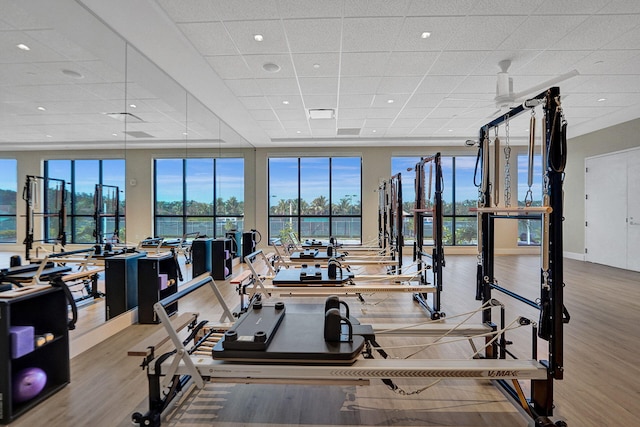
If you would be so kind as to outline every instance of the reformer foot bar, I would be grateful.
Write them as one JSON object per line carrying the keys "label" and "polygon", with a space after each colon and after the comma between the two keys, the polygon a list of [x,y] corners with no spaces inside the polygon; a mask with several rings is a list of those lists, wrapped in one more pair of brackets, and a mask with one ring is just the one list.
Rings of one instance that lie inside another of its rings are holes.
{"label": "reformer foot bar", "polygon": [[[256,305],[225,332],[213,347],[212,352],[196,353],[198,346],[206,342],[209,334],[221,331],[213,328],[201,338],[196,340],[198,326],[192,321],[193,329],[186,340],[181,339],[164,308],[213,280],[205,274],[187,283],[186,288],[156,303],[154,309],[175,349],[156,357],[153,346],[145,353],[142,367],[146,369],[149,385],[149,410],[145,414],[135,413],[131,417],[134,423],[143,426],[158,427],[171,402],[193,386],[203,389],[205,381],[229,383],[261,383],[323,385],[367,385],[372,380],[380,380],[397,388],[391,379],[405,378],[505,380],[544,380],[547,376],[546,366],[535,360],[471,359],[437,360],[373,359],[371,344],[384,358],[387,352],[379,350],[375,338],[375,328],[368,325],[361,325],[347,313],[346,317],[341,314],[340,303],[330,307],[328,298],[323,311],[294,311],[289,314],[283,302],[270,306]],[[423,330],[404,328],[398,335],[423,336]],[[300,337],[312,347],[321,349],[308,353],[299,345]],[[196,343],[189,348],[185,347],[193,338]],[[264,323],[256,322],[255,318],[264,319]],[[312,322],[301,320],[313,318]],[[308,305],[300,309],[309,310]]]}

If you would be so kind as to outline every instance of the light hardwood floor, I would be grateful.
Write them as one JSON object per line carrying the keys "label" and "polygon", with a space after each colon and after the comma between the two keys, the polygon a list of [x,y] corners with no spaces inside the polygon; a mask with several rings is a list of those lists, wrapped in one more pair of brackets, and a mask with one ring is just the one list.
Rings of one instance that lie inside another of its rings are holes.
{"label": "light hardwood floor", "polygon": [[[362,387],[224,384],[207,384],[204,389],[187,395],[184,403],[162,424],[169,426],[244,426],[287,425],[322,426],[326,425],[453,426],[527,426],[527,421],[492,383],[485,381],[446,380],[416,396],[403,396],[392,392],[379,382]],[[556,383],[555,394],[556,416],[566,419],[570,426],[638,426],[640,386],[640,273],[565,259],[565,304],[571,315],[571,322],[565,326],[565,379]],[[132,412],[146,410],[147,382],[138,358],[125,356],[127,349],[158,327],[154,325],[133,325],[71,360],[71,384],[11,424],[16,427],[40,425],[63,426],[128,426]],[[479,304],[475,299],[475,256],[447,255],[444,273],[443,308],[448,317],[477,308]],[[419,322],[427,319],[424,312],[405,294],[367,296],[365,305],[349,299],[353,314],[358,314],[362,322]],[[496,260],[496,276],[501,284],[535,299],[538,294],[539,278],[538,256],[501,256]],[[217,321],[221,313],[211,290],[205,287],[181,300],[180,311],[197,310],[204,319]],[[463,343],[424,351],[419,357],[467,357],[470,353],[469,346]],[[522,329],[509,334],[514,343],[511,349],[521,357],[529,357],[530,331]],[[535,310],[509,304],[507,320],[519,315],[537,319]],[[238,301],[230,284],[221,282],[228,305],[234,306]],[[405,390],[414,390],[425,385],[424,381],[400,381]],[[544,340],[539,342],[541,358],[546,348]],[[396,344],[393,339],[381,340],[382,345]],[[508,297],[495,296],[507,304]],[[91,308],[100,311],[98,303]]]}

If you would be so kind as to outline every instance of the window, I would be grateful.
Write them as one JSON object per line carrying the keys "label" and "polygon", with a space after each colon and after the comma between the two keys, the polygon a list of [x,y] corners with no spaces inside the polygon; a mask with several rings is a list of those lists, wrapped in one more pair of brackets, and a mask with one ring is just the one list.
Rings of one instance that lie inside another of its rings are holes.
{"label": "window", "polygon": [[229,230],[242,230],[244,226],[244,159],[238,158],[215,159],[211,158],[196,158],[192,159],[155,159],[155,170],[155,216],[155,235],[163,237],[177,238],[189,233],[197,233],[213,237],[222,237]]}
{"label": "window", "polygon": [[[518,202],[518,206],[525,206],[527,200],[530,201],[532,206],[542,206],[542,175],[541,154],[534,154],[533,163],[533,179],[531,189],[528,185],[528,154],[520,154],[517,156],[518,168],[518,186],[517,190]],[[540,218],[532,219],[518,219],[518,240],[517,242],[519,246],[539,246],[541,241],[542,231],[542,222]],[[531,190],[531,194],[527,196],[528,190]]]}
{"label": "window", "polygon": [[[97,239],[95,235],[96,225],[94,216],[96,208],[94,200],[96,185],[107,185],[118,187],[119,195],[119,218],[120,230],[117,230],[120,238],[124,238],[125,175],[125,161],[121,159],[111,159],[107,160],[45,160],[45,177],[51,179],[64,180],[66,184],[66,200],[67,218],[66,225],[67,243],[95,243]],[[45,239],[55,239],[57,226],[53,219],[45,218]],[[102,230],[111,236],[115,231],[115,218],[104,219]],[[53,212],[57,210],[49,206],[48,211]]]}
{"label": "window", "polygon": [[[477,245],[477,216],[468,209],[477,205],[477,189],[473,183],[473,176],[475,165],[475,157],[465,156],[442,156],[441,161],[444,182],[443,191],[443,244],[448,245]],[[415,203],[414,172],[406,169],[412,168],[420,161],[420,157],[392,157],[391,162],[392,174],[402,173],[403,207],[405,214],[403,231],[406,243],[411,242],[415,237],[415,228],[413,222],[413,210]],[[425,233],[431,233],[431,227],[424,226]],[[424,239],[432,239],[431,235],[424,235]]]}
{"label": "window", "polygon": [[16,214],[17,188],[17,161],[14,159],[0,159],[0,170],[2,170],[2,174],[0,174],[0,243],[16,243],[17,239]]}
{"label": "window", "polygon": [[284,237],[288,232],[294,232],[302,239],[312,238],[325,240],[332,236],[346,243],[361,243],[361,158],[357,157],[308,157],[304,158],[269,158],[269,239]]}

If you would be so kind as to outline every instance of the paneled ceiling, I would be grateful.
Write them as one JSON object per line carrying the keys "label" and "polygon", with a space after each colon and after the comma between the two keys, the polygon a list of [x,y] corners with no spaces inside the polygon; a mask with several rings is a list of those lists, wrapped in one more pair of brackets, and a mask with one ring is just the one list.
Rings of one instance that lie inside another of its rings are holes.
{"label": "paneled ceiling", "polygon": [[[571,137],[640,117],[640,3],[636,0],[451,0],[134,0],[55,0],[0,0],[0,149],[79,148],[103,148],[125,143],[132,147],[173,146],[221,141],[233,146],[279,147],[409,145],[460,145],[491,118],[553,84],[560,87]],[[516,144],[527,137],[525,117],[511,122],[510,134]],[[330,118],[310,119],[310,110],[328,110]],[[496,101],[498,75],[501,71],[504,83]]]}

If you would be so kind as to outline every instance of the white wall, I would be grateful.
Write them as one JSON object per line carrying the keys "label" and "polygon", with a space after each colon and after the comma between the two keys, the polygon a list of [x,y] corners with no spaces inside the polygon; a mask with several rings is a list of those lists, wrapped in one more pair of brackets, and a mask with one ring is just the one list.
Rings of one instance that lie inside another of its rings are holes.
{"label": "white wall", "polygon": [[568,140],[566,174],[564,182],[564,206],[565,212],[564,235],[564,245],[565,255],[577,259],[584,259],[585,233],[585,158],[593,156],[622,150],[640,146],[640,118],[628,122]]}

